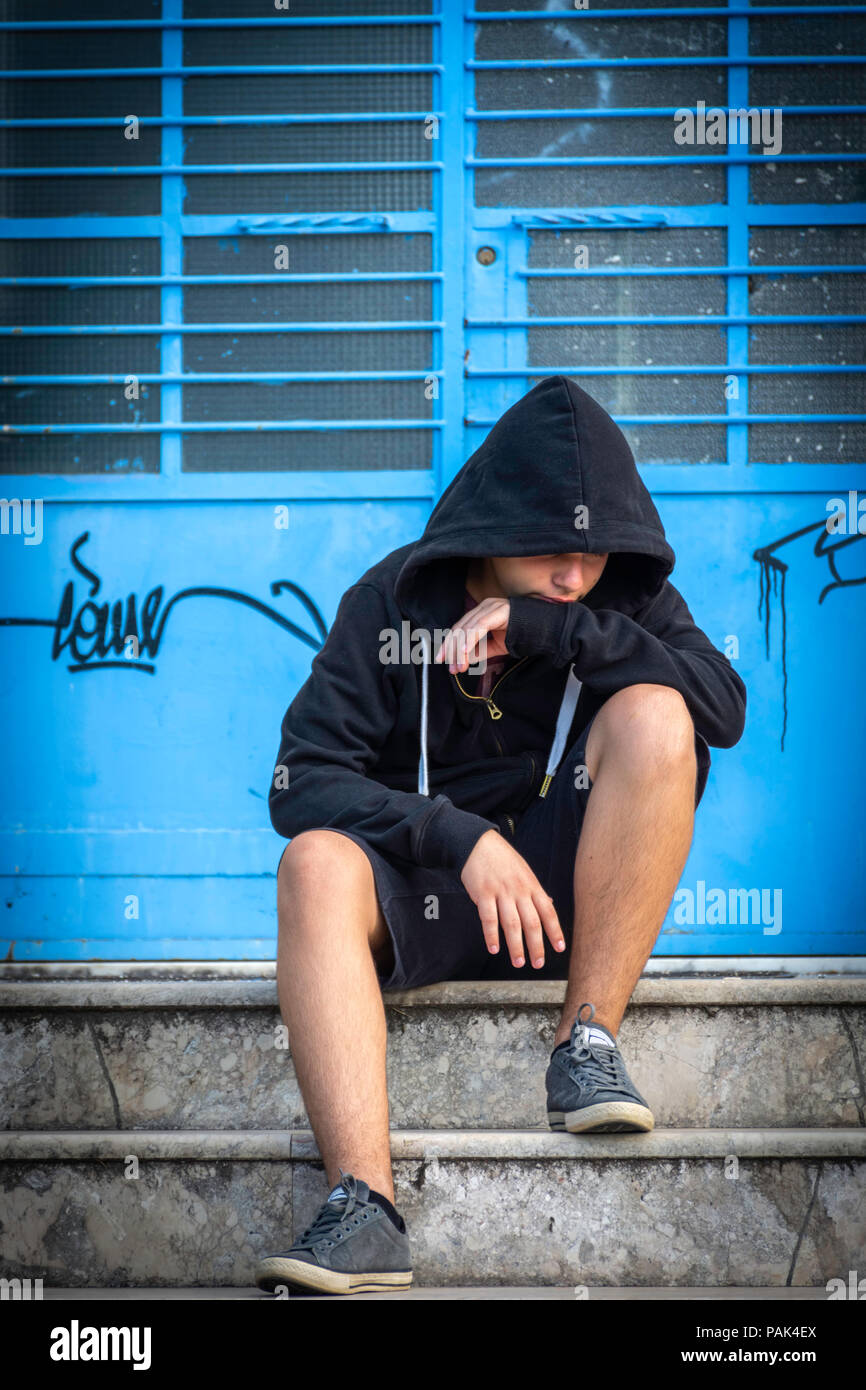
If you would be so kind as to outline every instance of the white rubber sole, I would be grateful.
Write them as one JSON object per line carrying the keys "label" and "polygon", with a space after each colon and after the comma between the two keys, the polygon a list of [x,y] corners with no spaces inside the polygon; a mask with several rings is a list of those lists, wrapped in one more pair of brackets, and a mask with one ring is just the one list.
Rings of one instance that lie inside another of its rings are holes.
{"label": "white rubber sole", "polygon": [[279,1285],[338,1294],[385,1291],[411,1287],[413,1280],[412,1270],[402,1271],[359,1273],[336,1271],[306,1261],[284,1257],[272,1257],[259,1262],[256,1271],[256,1285],[261,1288],[273,1293]]}
{"label": "white rubber sole", "polygon": [[604,1132],[651,1131],[654,1126],[654,1116],[648,1107],[632,1102],[608,1102],[568,1112],[548,1111],[550,1129],[577,1133],[597,1131]]}

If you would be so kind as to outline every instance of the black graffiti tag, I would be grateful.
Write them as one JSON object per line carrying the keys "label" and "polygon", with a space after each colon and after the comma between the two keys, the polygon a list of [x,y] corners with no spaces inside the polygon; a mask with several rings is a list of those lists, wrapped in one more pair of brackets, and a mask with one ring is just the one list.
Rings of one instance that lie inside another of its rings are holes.
{"label": "black graffiti tag", "polygon": [[822,588],[817,601],[819,606],[831,591],[866,583],[866,577],[842,578],[838,572],[836,552],[866,538],[860,531],[837,539],[839,533],[829,532],[826,518],[785,535],[767,546],[756,548],[751,557],[760,564],[760,587],[758,616],[764,620],[765,652],[768,659],[770,655],[770,590],[780,598],[781,624],[781,650],[783,685],[783,722],[780,746],[783,752],[788,713],[787,691],[788,683],[787,660],[787,618],[785,584],[788,565],[775,553],[786,545],[812,532],[819,531],[812,554],[824,558],[833,579]]}
{"label": "black graffiti tag", "polygon": [[196,596],[220,597],[244,604],[267,617],[316,651],[321,647],[327,635],[327,626],[315,603],[301,587],[289,580],[273,581],[269,587],[274,597],[286,591],[294,595],[310,615],[319,636],[312,636],[273,608],[240,591],[214,586],[195,586],[177,591],[160,612],[165,586],[159,585],[147,592],[139,608],[135,592],[111,602],[96,602],[102,580],[79,559],[78,550],[88,541],[90,533],[86,531],[77,538],[70,548],[70,559],[75,569],[90,583],[89,596],[75,609],[75,580],[66,581],[56,619],[0,617],[0,625],[21,626],[28,625],[45,626],[53,628],[52,660],[57,660],[67,648],[71,661],[67,668],[70,672],[119,668],[155,674],[155,662],[140,659],[145,656],[156,659],[171,610],[180,600]]}

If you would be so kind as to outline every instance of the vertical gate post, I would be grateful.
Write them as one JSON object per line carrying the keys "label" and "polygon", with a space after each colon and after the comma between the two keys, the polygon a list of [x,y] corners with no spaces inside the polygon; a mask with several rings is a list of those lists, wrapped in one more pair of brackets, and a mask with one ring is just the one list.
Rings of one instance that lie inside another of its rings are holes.
{"label": "vertical gate post", "polygon": [[439,454],[434,464],[434,503],[464,462],[464,285],[467,243],[465,179],[471,175],[464,165],[466,53],[471,37],[464,15],[467,0],[440,0],[437,40],[440,71],[437,75],[439,107],[444,113],[441,147],[442,170],[438,183],[439,193],[434,244],[434,265],[443,272],[442,284],[440,365],[444,371],[440,404],[444,425],[439,432]]}

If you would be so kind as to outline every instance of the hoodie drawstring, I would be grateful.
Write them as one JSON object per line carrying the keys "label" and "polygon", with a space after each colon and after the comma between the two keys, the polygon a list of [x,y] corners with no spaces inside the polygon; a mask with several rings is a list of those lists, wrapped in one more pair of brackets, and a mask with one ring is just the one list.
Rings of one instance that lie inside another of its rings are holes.
{"label": "hoodie drawstring", "polygon": [[428,699],[428,652],[425,633],[422,638],[423,647],[422,666],[422,690],[420,736],[420,745],[421,755],[419,764],[418,783],[418,792],[423,795],[428,796],[427,731]]}
{"label": "hoodie drawstring", "polygon": [[[543,783],[539,793],[539,797],[545,797],[551,781],[556,772],[564,751],[566,741],[582,686],[571,665],[559,710],[554,737],[549,755]],[[428,783],[427,727],[428,723],[428,657],[427,636],[426,632],[422,638],[423,647],[422,670],[422,688],[420,730],[420,756],[418,778],[418,793],[429,796]]]}
{"label": "hoodie drawstring", "polygon": [[572,665],[570,668],[557,719],[555,733],[548,760],[543,783],[539,793],[539,797],[545,797],[551,781],[557,769],[565,749],[566,741],[582,686],[582,682],[577,678]]}

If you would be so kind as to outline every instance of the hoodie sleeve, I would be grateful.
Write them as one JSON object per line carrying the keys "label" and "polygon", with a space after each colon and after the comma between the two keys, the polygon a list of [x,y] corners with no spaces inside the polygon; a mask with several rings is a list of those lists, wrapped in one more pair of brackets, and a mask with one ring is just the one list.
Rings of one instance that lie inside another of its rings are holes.
{"label": "hoodie sleeve", "polygon": [[374,848],[430,868],[448,868],[459,872],[481,835],[498,826],[480,816],[457,808],[443,793],[434,797],[393,790],[374,780],[378,755],[395,726],[400,692],[398,682],[406,667],[385,664],[378,658],[389,622],[382,594],[375,587],[359,581],[345,592],[325,643],[313,659],[310,675],[291,703],[282,720],[280,746],[268,796],[271,826],[286,839],[312,828],[330,828],[354,832]]}
{"label": "hoodie sleeve", "polygon": [[656,596],[632,617],[612,609],[593,610],[581,602],[558,606],[530,596],[512,596],[505,640],[507,650],[516,656],[546,654],[556,667],[573,663],[576,675],[593,690],[607,696],[629,685],[644,683],[662,684],[680,691],[690,712],[697,732],[712,746],[727,748],[739,742],[745,723],[746,687],[726,656],[713,646],[706,634],[697,626],[682,596],[668,580]]}

